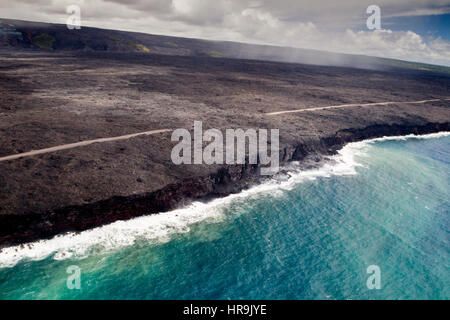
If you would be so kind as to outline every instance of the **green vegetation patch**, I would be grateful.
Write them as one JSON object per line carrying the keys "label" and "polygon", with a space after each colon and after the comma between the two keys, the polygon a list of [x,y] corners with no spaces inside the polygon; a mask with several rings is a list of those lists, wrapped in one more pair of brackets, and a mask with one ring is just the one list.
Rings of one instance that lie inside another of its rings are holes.
{"label": "green vegetation patch", "polygon": [[166,42],[166,44],[172,47],[178,47],[178,45],[176,43],[172,42]]}
{"label": "green vegetation patch", "polygon": [[207,55],[211,57],[217,58],[221,58],[225,57],[224,55],[219,52],[215,51],[208,51],[210,52],[206,52],[206,56]]}
{"label": "green vegetation patch", "polygon": [[114,36],[108,36],[109,39],[113,40],[118,42],[135,48],[142,52],[150,53],[151,52],[150,49],[143,45],[138,43],[135,43],[131,41],[126,41],[118,37]]}
{"label": "green vegetation patch", "polygon": [[149,49],[145,46],[141,44],[130,42],[128,42],[128,45],[132,46],[138,49],[139,51],[149,53],[150,51],[150,49]]}
{"label": "green vegetation patch", "polygon": [[150,49],[149,49],[145,46],[141,44],[137,44],[135,45],[140,51],[148,53],[150,52]]}
{"label": "green vegetation patch", "polygon": [[53,50],[53,45],[56,40],[53,36],[52,36],[48,34],[44,33],[36,36],[31,40],[33,40],[32,43],[42,49],[49,50]]}

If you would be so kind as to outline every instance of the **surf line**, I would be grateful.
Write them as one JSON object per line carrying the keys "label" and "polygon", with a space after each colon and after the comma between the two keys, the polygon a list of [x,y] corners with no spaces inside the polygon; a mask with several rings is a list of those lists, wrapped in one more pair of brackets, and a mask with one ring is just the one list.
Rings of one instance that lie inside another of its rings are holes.
{"label": "surf line", "polygon": [[441,99],[434,99],[414,101],[404,102],[381,102],[361,104],[356,103],[352,104],[335,105],[322,107],[306,108],[293,110],[289,110],[274,112],[266,113],[267,116],[271,116],[284,114],[291,113],[297,113],[302,112],[322,110],[338,108],[353,107],[361,106],[362,107],[367,106],[371,106],[397,104],[422,104],[431,102],[446,101],[450,100],[450,98],[445,98]]}
{"label": "surf line", "polygon": [[0,162],[4,161],[13,160],[21,158],[26,157],[48,153],[80,147],[90,145],[96,143],[110,142],[114,141],[125,140],[136,137],[140,136],[144,136],[173,131],[172,129],[161,129],[159,130],[155,130],[137,133],[120,136],[115,137],[103,138],[96,139],[83,141],[42,149],[6,156],[0,158]]}

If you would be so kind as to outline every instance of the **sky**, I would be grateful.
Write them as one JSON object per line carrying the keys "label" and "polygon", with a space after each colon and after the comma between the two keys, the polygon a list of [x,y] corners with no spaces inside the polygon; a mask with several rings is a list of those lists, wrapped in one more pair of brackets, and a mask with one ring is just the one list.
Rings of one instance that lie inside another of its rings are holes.
{"label": "sky", "polygon": [[[59,23],[66,23],[68,16],[66,9],[68,5],[78,5],[81,10],[81,24],[85,26],[168,35],[216,40],[226,40],[252,43],[277,45],[392,58],[450,66],[450,0],[262,0],[0,0],[0,17],[14,19]],[[381,29],[369,31],[366,22],[370,15],[366,11],[370,5],[376,5],[380,8],[381,18]]]}

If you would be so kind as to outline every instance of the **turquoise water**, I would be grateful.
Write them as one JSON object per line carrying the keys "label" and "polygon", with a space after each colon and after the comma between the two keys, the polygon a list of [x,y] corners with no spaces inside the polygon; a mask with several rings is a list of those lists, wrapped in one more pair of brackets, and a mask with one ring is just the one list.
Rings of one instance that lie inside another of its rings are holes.
{"label": "turquoise water", "polygon": [[[269,184],[243,194],[207,204],[196,204],[190,208],[151,218],[145,217],[99,229],[77,236],[66,236],[27,248],[14,248],[0,253],[0,299],[274,299],[450,299],[449,213],[450,135],[426,139],[388,140],[353,145],[342,153],[338,164],[314,171],[293,174],[290,180]],[[378,265],[381,271],[381,290],[369,290],[366,285],[369,265]],[[81,268],[80,290],[67,288],[67,268],[73,265]]]}

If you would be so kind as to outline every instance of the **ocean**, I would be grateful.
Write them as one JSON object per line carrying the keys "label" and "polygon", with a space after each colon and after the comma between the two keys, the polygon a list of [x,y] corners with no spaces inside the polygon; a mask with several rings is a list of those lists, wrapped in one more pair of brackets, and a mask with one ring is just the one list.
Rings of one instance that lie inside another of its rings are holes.
{"label": "ocean", "polygon": [[[385,138],[349,144],[319,168],[305,171],[296,170],[294,163],[288,174],[235,195],[205,203],[195,203],[188,207],[170,212],[123,221],[80,233],[59,236],[49,240],[3,249],[0,253],[0,299],[450,299],[450,262],[449,227],[450,135],[445,133],[431,135]],[[367,286],[375,265],[379,287]]]}

